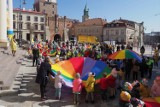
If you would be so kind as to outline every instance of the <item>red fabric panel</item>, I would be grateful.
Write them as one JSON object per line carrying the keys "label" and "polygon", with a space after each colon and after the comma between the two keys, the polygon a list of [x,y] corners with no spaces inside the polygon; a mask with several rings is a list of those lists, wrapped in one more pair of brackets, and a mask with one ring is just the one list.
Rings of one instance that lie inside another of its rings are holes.
{"label": "red fabric panel", "polygon": [[76,57],[69,59],[69,60],[72,64],[74,68],[75,71],[79,73],[80,73],[81,76],[82,72],[82,71],[84,63],[84,57]]}
{"label": "red fabric panel", "polygon": [[145,103],[146,107],[160,107],[160,103],[154,102],[146,102],[145,100]]}

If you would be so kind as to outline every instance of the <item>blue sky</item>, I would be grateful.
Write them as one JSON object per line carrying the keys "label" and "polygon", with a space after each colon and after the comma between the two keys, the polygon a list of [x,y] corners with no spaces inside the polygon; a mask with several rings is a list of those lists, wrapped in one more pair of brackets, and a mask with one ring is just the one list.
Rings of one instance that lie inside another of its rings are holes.
{"label": "blue sky", "polygon": [[[144,22],[144,25],[146,29],[145,32],[158,31],[160,31],[160,0],[57,0],[58,6],[58,12],[59,16],[66,16],[69,18],[77,19],[81,21],[82,20],[83,10],[85,6],[86,2],[89,9],[89,14],[90,18],[100,18],[107,19],[109,22],[113,20],[121,18],[138,22]],[[32,8],[34,0],[26,0],[27,4],[25,6],[26,9]],[[14,8],[18,8],[20,5],[20,0],[13,0],[13,2]]]}

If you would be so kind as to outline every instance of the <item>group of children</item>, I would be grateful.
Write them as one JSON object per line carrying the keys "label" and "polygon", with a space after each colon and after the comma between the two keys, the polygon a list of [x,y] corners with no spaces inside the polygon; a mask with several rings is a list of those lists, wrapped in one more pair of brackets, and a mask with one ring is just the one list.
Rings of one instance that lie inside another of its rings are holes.
{"label": "group of children", "polygon": [[151,88],[150,87],[149,85],[148,87],[148,80],[144,78],[141,82],[137,81],[135,81],[131,84],[132,83],[127,82],[124,84],[124,88],[122,90],[120,94],[120,102],[119,100],[120,107],[130,107],[131,104],[134,107],[145,107],[145,102],[143,102],[143,100],[145,101],[145,98],[151,98],[160,97],[160,76],[157,76],[155,79],[153,84]]}
{"label": "group of children", "polygon": [[[96,99],[94,97],[95,88],[95,84],[98,84],[99,90],[100,88],[101,97],[102,101],[107,101],[109,96],[111,100],[115,98],[117,92],[117,85],[116,85],[118,74],[119,76],[117,69],[115,68],[114,67],[109,75],[108,75],[105,73],[104,73],[102,78],[100,79],[98,83],[96,82],[95,75],[96,77],[95,73],[91,72],[89,73],[87,81],[86,80],[85,85],[83,85],[84,83],[80,77],[80,74],[78,73],[75,74],[75,78],[73,81],[73,88],[72,88],[74,99],[74,104],[79,104],[80,102],[80,97],[82,90],[82,88],[84,88],[86,92],[85,102],[87,103],[92,102],[90,103],[94,103]],[[145,103],[143,100],[144,98],[155,97],[160,97],[160,76],[157,76],[151,88],[148,85],[148,80],[145,78],[140,81],[135,81],[132,83],[126,82],[124,83],[122,88],[120,89],[119,102],[120,107],[130,107],[131,104],[134,107],[145,107]],[[56,99],[60,99],[61,97],[61,92],[62,84],[65,83],[60,75],[62,74],[60,73],[62,72],[58,71],[56,76],[55,77],[55,93]]]}

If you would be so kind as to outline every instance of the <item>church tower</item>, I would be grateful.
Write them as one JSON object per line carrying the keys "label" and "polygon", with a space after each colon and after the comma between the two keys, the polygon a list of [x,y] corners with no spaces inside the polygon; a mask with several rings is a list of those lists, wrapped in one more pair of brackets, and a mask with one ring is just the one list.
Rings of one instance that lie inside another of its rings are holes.
{"label": "church tower", "polygon": [[86,4],[84,9],[84,13],[82,17],[82,22],[83,22],[89,19],[89,9],[87,9],[87,4]]}

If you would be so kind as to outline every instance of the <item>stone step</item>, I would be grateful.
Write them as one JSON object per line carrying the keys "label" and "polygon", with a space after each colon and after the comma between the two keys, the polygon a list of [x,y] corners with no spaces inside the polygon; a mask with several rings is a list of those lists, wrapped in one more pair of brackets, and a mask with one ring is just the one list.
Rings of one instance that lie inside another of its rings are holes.
{"label": "stone step", "polygon": [[26,53],[25,50],[18,49],[16,53],[16,56],[14,57],[11,55],[4,54],[0,52],[1,54],[0,53],[1,57],[0,55],[0,61],[4,61],[2,62],[0,62],[1,63],[0,66],[0,70],[1,68],[0,73],[0,78],[3,82],[4,84],[2,89],[4,90],[9,89],[14,80],[21,65],[23,61],[22,58],[25,53]]}

